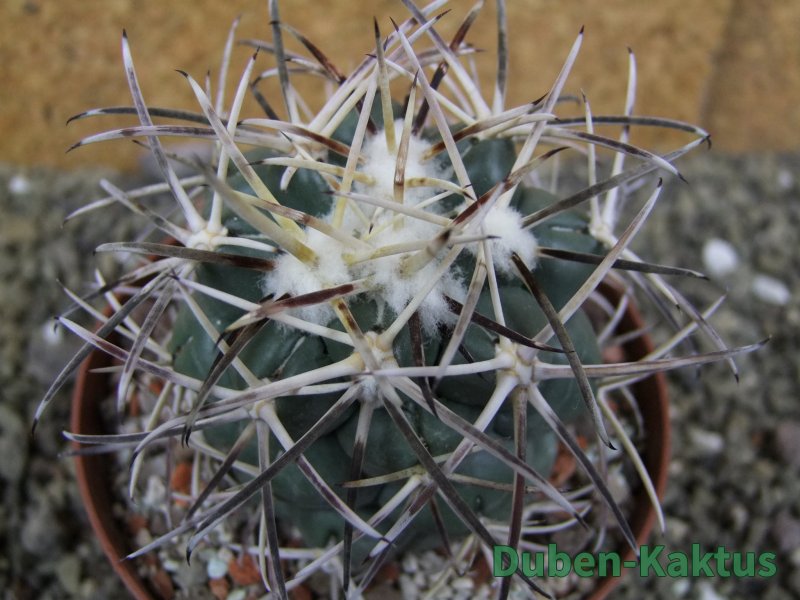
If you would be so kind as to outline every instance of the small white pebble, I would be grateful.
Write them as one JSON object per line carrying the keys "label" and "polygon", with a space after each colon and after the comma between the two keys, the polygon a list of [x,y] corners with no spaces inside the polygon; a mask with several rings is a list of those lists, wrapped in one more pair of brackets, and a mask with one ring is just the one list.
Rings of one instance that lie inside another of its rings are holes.
{"label": "small white pebble", "polygon": [[146,528],[142,528],[135,534],[134,539],[136,546],[139,547],[145,546],[152,542],[153,540],[152,534]]}
{"label": "small white pebble", "polygon": [[453,590],[449,586],[445,586],[437,591],[437,599],[446,600],[450,600],[453,596]]}
{"label": "small white pebble", "polygon": [[208,577],[211,579],[218,579],[225,576],[228,571],[228,563],[215,556],[208,561],[206,569]]}
{"label": "small white pebble", "polygon": [[240,588],[239,589],[235,589],[230,592],[227,596],[227,600],[244,600],[247,596],[247,590]]}
{"label": "small white pebble", "polygon": [[166,496],[166,488],[164,483],[160,476],[152,475],[147,479],[147,483],[145,493],[142,499],[142,503],[145,507],[154,508],[159,508],[163,506]]}
{"label": "small white pebble", "polygon": [[31,188],[31,184],[28,178],[20,174],[16,174],[8,181],[8,189],[11,194],[18,195],[26,194]]}
{"label": "small white pebble", "polygon": [[416,585],[420,588],[426,588],[428,583],[426,573],[422,572],[418,572],[413,575],[413,580]]}
{"label": "small white pebble", "polygon": [[609,491],[616,502],[621,503],[630,496],[630,487],[626,478],[617,468],[609,472],[607,481]]}
{"label": "small white pebble", "polygon": [[690,581],[686,578],[679,578],[673,581],[672,587],[673,593],[676,598],[684,597],[689,591],[690,587]]}
{"label": "small white pebble", "polygon": [[792,173],[787,169],[779,169],[777,176],[777,181],[778,185],[781,190],[785,191],[789,189],[793,186],[794,182],[794,178]]}
{"label": "small white pebble", "polygon": [[476,590],[473,594],[473,600],[489,600],[491,593],[491,587],[487,585],[483,585]]}
{"label": "small white pebble", "polygon": [[668,518],[666,520],[666,529],[674,540],[682,540],[686,538],[690,531],[690,527],[686,522],[676,518]]}
{"label": "small white pebble", "polygon": [[177,560],[169,558],[162,560],[162,566],[165,571],[174,573],[179,571],[183,565]]}
{"label": "small white pebble", "polygon": [[41,332],[43,341],[49,346],[57,346],[64,342],[64,337],[63,328],[55,325],[51,320],[42,325]]}
{"label": "small white pebble", "polygon": [[756,297],[767,303],[779,306],[785,306],[791,298],[791,293],[787,286],[781,281],[773,277],[761,274],[755,276],[752,282],[752,290]]}
{"label": "small white pebble", "polygon": [[718,238],[712,238],[707,241],[704,246],[702,252],[702,257],[706,272],[712,277],[721,278],[731,274],[736,270],[739,264],[739,257],[733,245],[728,242]]}
{"label": "small white pebble", "polygon": [[726,600],[726,598],[718,593],[714,590],[710,583],[706,582],[701,582],[698,587],[699,589],[699,600]]}
{"label": "small white pebble", "polygon": [[417,558],[414,554],[409,553],[404,557],[402,564],[402,568],[404,572],[409,573],[416,573],[419,569],[419,564]]}
{"label": "small white pebble", "polygon": [[[233,540],[233,536],[228,528],[218,528],[217,536],[220,544],[230,544]],[[219,552],[228,552],[229,554],[228,558],[230,558],[234,555],[228,549],[224,548]]]}
{"label": "small white pebble", "polygon": [[750,518],[747,510],[744,506],[740,504],[735,504],[731,509],[731,517],[735,528],[740,531],[745,528]]}
{"label": "small white pebble", "polygon": [[429,572],[438,573],[445,565],[445,559],[441,556],[433,552],[427,552],[422,555],[421,560],[426,567]]}
{"label": "small white pebble", "polygon": [[234,558],[234,554],[230,549],[226,547],[221,547],[216,554],[218,559],[224,561],[227,565]]}
{"label": "small white pebble", "polygon": [[80,585],[80,560],[77,555],[69,554],[57,561],[55,567],[55,573],[59,581],[67,593],[73,595],[78,592]]}
{"label": "small white pebble", "polygon": [[399,580],[402,598],[412,600],[418,597],[419,593],[419,589],[412,579],[409,575],[401,574]]}
{"label": "small white pebble", "polygon": [[460,577],[452,581],[452,587],[457,590],[472,590],[474,587],[474,582],[471,578],[467,577]]}
{"label": "small white pebble", "polygon": [[690,438],[693,445],[704,454],[709,455],[715,455],[719,453],[724,449],[725,443],[723,437],[717,433],[697,428],[692,428],[689,432]]}

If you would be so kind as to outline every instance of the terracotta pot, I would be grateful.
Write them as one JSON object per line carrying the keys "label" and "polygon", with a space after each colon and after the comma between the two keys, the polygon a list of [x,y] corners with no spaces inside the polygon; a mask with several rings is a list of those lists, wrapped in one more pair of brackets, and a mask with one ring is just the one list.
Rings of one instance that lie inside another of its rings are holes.
{"label": "terracotta pot", "polygon": [[[632,390],[642,417],[642,422],[645,433],[646,443],[642,458],[659,498],[663,498],[666,485],[671,452],[670,441],[671,429],[668,391],[664,372],[658,372],[634,384]],[[655,524],[656,514],[644,489],[639,486],[633,498],[633,510],[628,519],[638,547],[646,543]],[[649,354],[654,348],[649,335],[635,337],[624,344],[622,349],[626,360],[635,360]],[[635,304],[629,303],[625,312],[617,327],[617,332],[642,330],[644,326],[643,318]],[[596,589],[587,597],[591,600],[603,600],[621,582],[622,577],[607,577],[596,579]],[[614,285],[602,284],[598,290],[616,306],[622,297],[622,290]],[[621,551],[621,562],[634,559],[634,551],[626,545]]]}
{"label": "terracotta pot", "polygon": [[[137,561],[123,560],[134,548],[122,525],[112,514],[112,507],[115,501],[112,489],[114,458],[108,454],[76,455],[74,459],[79,490],[93,530],[107,558],[127,589],[136,600],[153,600],[158,597],[148,583],[137,573]],[[112,357],[95,349],[84,362],[79,371],[72,398],[71,425],[72,432],[84,434],[99,434],[109,431],[97,406],[112,392],[109,375],[92,372],[92,370],[112,365]],[[74,444],[75,449],[80,449],[80,444]]]}
{"label": "terracotta pot", "polygon": [[[164,593],[137,573],[137,561],[123,560],[135,548],[123,525],[111,515],[113,502],[111,481],[114,459],[108,454],[93,455],[76,455],[75,460],[79,489],[93,529],[109,561],[132,596],[138,600],[154,600],[165,597]],[[647,442],[642,457],[659,497],[663,497],[670,457],[670,425],[667,386],[663,373],[656,373],[632,386],[642,418]],[[100,402],[112,392],[108,375],[91,371],[111,364],[112,358],[96,349],[85,361],[79,372],[72,400],[71,428],[74,433],[97,434],[108,431],[97,408]],[[634,495],[634,508],[629,517],[629,523],[639,546],[645,544],[656,520],[656,515],[644,490],[639,488]],[[651,352],[654,346],[648,336],[639,336],[625,343],[622,348],[625,360],[636,360]],[[630,303],[617,328],[617,333],[643,329],[644,323],[638,309]],[[596,589],[587,597],[593,600],[603,600],[619,583],[622,578],[606,577],[596,579]],[[614,305],[621,299],[621,289],[604,283],[598,290]],[[633,559],[633,551],[627,546],[620,550],[623,561]]]}

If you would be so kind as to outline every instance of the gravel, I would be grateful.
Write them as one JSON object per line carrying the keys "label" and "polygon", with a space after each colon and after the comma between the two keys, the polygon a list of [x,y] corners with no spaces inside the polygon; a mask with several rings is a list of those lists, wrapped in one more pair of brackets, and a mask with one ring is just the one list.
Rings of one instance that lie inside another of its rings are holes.
{"label": "gravel", "polygon": [[[751,343],[770,335],[772,340],[760,351],[738,359],[739,382],[724,364],[672,376],[673,462],[664,506],[668,527],[651,542],[666,545],[666,551],[689,551],[693,542],[710,551],[722,545],[730,552],[776,552],[777,573],[771,578],[702,577],[641,579],[630,572],[614,598],[738,599],[757,596],[762,600],[800,597],[800,408],[797,357],[800,353],[800,270],[796,266],[796,239],[800,224],[800,185],[793,174],[800,171],[800,155],[729,156],[701,152],[678,165],[690,184],[670,180],[650,220],[636,242],[644,257],[664,263],[703,269],[704,247],[709,240],[722,240],[735,251],[736,267],[711,273],[712,283],[686,281],[687,296],[700,307],[709,305],[723,289],[729,296],[711,321],[730,345]],[[57,282],[82,291],[99,260],[105,273],[115,268],[111,255],[92,257],[92,248],[101,241],[127,239],[124,230],[132,226],[113,208],[62,226],[61,221],[71,209],[98,195],[97,181],[109,173],[65,173],[0,165],[0,428],[0,588],[8,599],[126,598],[95,542],[77,496],[71,461],[58,456],[65,448],[60,432],[68,423],[68,390],[61,391],[31,439],[29,433],[33,411],[48,382],[77,347],[73,339],[53,332],[51,318],[68,304]],[[755,281],[772,279],[769,293],[756,292]]]}

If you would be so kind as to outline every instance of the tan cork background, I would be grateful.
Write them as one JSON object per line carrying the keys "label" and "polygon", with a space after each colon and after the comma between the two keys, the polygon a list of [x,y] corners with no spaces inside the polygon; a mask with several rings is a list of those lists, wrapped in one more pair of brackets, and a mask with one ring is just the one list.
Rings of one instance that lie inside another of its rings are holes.
{"label": "tan cork background", "polygon": [[[799,149],[800,137],[800,2],[788,0],[662,0],[656,3],[630,0],[581,1],[577,0],[508,0],[511,58],[510,100],[520,102],[537,98],[547,91],[582,24],[587,28],[583,48],[565,92],[588,94],[594,114],[622,112],[627,74],[627,48],[634,48],[638,66],[637,114],[668,116],[697,123],[711,132],[716,148],[732,152]],[[143,153],[123,143],[106,143],[65,154],[66,148],[85,135],[130,122],[104,117],[65,126],[67,117],[91,107],[131,104],[120,58],[120,31],[127,28],[138,72],[148,105],[196,108],[186,82],[173,69],[185,69],[198,79],[217,69],[228,27],[237,14],[244,15],[238,36],[271,39],[266,0],[2,0],[0,14],[0,161],[74,168],[99,165],[132,170]],[[280,16],[314,41],[340,69],[347,71],[371,50],[373,15],[386,33],[391,27],[390,17],[400,21],[408,15],[400,0],[376,0],[358,3],[341,0],[283,0]],[[486,51],[479,57],[484,87],[489,85],[495,47],[494,2],[489,1],[468,39]],[[472,0],[454,0],[439,29],[445,37],[453,33],[472,4]],[[635,141],[656,148],[675,144],[646,132]],[[239,47],[233,56],[232,75],[241,71],[250,51]],[[258,108],[251,102],[248,115],[257,115]]]}

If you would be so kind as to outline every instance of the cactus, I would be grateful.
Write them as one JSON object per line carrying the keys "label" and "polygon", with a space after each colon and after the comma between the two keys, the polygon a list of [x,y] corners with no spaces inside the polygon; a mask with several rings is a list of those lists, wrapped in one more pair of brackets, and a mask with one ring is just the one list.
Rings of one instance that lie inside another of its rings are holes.
{"label": "cactus", "polygon": [[[700,273],[641,261],[629,246],[663,188],[654,174],[679,175],[672,162],[708,138],[703,129],[673,120],[632,116],[632,90],[625,115],[594,118],[584,98],[582,118],[556,118],[555,113],[584,32],[580,32],[555,83],[542,99],[511,109],[505,107],[506,44],[501,42],[494,100],[485,100],[465,65],[474,58],[463,37],[476,15],[470,12],[454,40],[447,44],[436,31],[436,3],[421,10],[407,2],[413,17],[383,36],[375,24],[375,45],[359,67],[346,77],[306,38],[281,22],[272,1],[273,43],[250,42],[260,50],[248,61],[230,106],[185,74],[201,112],[147,108],[138,85],[128,39],[123,36],[123,58],[134,107],[91,110],[77,117],[124,113],[137,116],[140,124],[88,137],[75,146],[124,137],[143,138],[164,174],[164,183],[126,192],[105,183],[108,198],[85,209],[120,203],[156,228],[151,240],[108,243],[97,249],[147,257],[114,282],[101,281],[93,297],[105,295],[114,309],[93,334],[64,316],[58,320],[87,343],[41,402],[36,420],[69,374],[94,346],[121,360],[115,398],[121,412],[134,394],[150,398],[154,407],[141,434],[68,435],[81,443],[133,447],[132,491],[142,458],[168,440],[189,446],[206,471],[182,523],[135,554],[187,536],[189,553],[238,509],[256,512],[259,524],[256,543],[265,581],[279,598],[315,569],[335,564],[334,582],[356,598],[388,556],[471,541],[484,549],[498,543],[520,546],[522,526],[536,520],[535,504],[558,508],[573,523],[587,523],[586,498],[597,494],[629,545],[636,542],[595,461],[575,440],[575,430],[594,431],[596,448],[633,445],[609,409],[608,390],[655,371],[727,359],[756,346],[728,349],[699,312],[669,282]],[[645,292],[679,332],[641,363],[602,365],[602,339],[585,310],[601,281],[608,278]],[[547,191],[542,182],[562,150],[584,152],[590,161],[587,186],[569,193]],[[692,140],[664,157],[631,145],[626,137],[631,125],[683,129]],[[592,485],[578,497],[558,490],[548,480],[559,442],[571,450]],[[333,82],[335,89],[316,114],[310,114],[291,83],[297,71]],[[328,549],[297,572],[280,567],[284,537],[297,532],[307,547]],[[161,137],[189,135],[213,145],[212,160],[173,156],[162,147]],[[713,351],[669,358],[672,348],[698,332],[716,346]],[[283,106],[274,109],[258,90],[262,78],[277,77]],[[151,197],[167,193],[176,201],[177,214],[164,216],[149,205]],[[239,120],[249,90],[257,99],[266,117]],[[604,179],[595,157],[596,146],[612,150],[616,158]],[[286,34],[297,39],[311,58],[288,53],[282,41]],[[603,137],[592,130],[597,121],[620,127],[619,138]],[[254,68],[270,52],[277,66],[254,79]],[[623,202],[636,210],[619,234]],[[174,163],[185,163],[194,174],[178,178]],[[542,584],[517,573],[520,584],[538,590]],[[170,117],[180,124],[153,125],[152,117]],[[392,99],[389,83],[404,90],[405,98]],[[635,451],[630,458],[648,481]],[[113,332],[129,343],[105,341]],[[90,311],[89,298],[72,297]]]}

